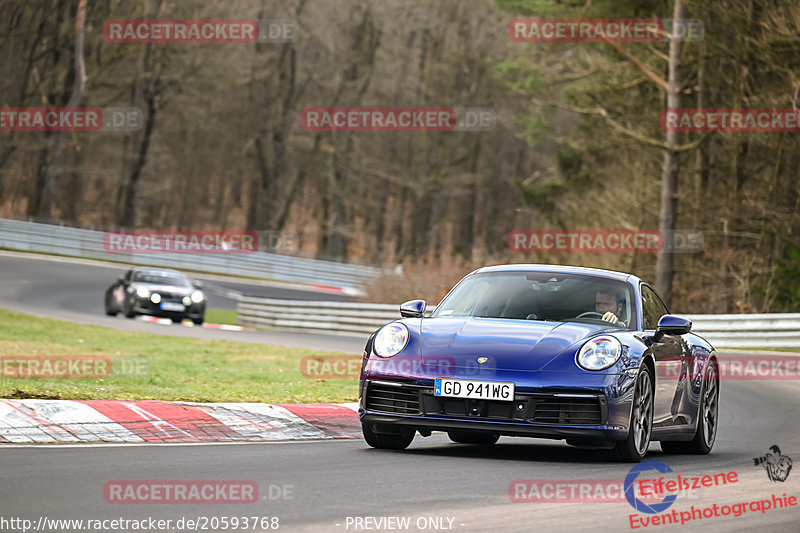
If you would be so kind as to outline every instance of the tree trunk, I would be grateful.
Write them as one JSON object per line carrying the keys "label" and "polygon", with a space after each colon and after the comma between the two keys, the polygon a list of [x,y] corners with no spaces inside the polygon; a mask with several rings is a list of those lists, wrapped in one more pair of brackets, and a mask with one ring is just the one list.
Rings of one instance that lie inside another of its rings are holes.
{"label": "tree trunk", "polygon": [[139,182],[142,172],[147,160],[151,138],[154,128],[157,111],[156,100],[157,96],[160,91],[160,76],[158,67],[156,72],[150,72],[154,79],[148,82],[145,91],[145,99],[147,110],[145,117],[144,129],[139,146],[138,154],[134,161],[132,169],[124,191],[122,209],[118,223],[120,227],[131,228],[136,226],[137,206],[136,200],[138,192]]}
{"label": "tree trunk", "polygon": [[[662,185],[660,198],[659,229],[664,239],[664,245],[657,255],[656,264],[656,287],[665,303],[669,308],[672,298],[673,260],[675,255],[671,249],[671,241],[675,227],[675,218],[677,202],[676,192],[677,186],[677,152],[674,148],[678,142],[679,131],[667,131],[665,135],[665,148],[661,178]],[[667,96],[667,109],[680,108],[680,85],[681,81],[680,66],[682,43],[677,36],[677,22],[684,17],[684,5],[682,0],[675,0],[673,18],[674,19],[669,48],[669,66]]]}
{"label": "tree trunk", "polygon": [[[75,29],[76,36],[75,43],[75,55],[74,59],[75,79],[72,95],[67,105],[68,108],[76,108],[80,103],[85,86],[86,76],[84,57],[84,46],[85,20],[87,0],[80,0],[76,16]],[[63,148],[64,140],[66,135],[66,131],[60,131],[56,134],[51,161],[47,171],[39,209],[39,215],[47,220],[51,217],[52,208]]]}

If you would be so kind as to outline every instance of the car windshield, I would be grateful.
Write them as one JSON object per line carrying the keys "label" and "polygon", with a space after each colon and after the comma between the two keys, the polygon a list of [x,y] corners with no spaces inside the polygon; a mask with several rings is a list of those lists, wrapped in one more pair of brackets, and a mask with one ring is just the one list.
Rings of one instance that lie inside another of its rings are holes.
{"label": "car windshield", "polygon": [[187,278],[179,274],[164,272],[135,272],[133,279],[134,282],[153,284],[187,287],[191,286]]}
{"label": "car windshield", "polygon": [[[452,291],[438,307],[432,317],[477,317],[550,321],[568,321],[603,324],[611,322],[624,327],[632,327],[635,323],[632,287],[625,283],[601,277],[560,273],[522,271],[518,272],[495,272],[475,274],[467,278]],[[614,313],[613,317],[606,313]]]}

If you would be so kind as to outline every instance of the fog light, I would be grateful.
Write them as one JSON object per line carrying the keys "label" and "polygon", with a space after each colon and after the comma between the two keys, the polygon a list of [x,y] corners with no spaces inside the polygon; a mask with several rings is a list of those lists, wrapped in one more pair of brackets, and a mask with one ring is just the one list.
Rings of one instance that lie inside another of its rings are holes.
{"label": "fog light", "polygon": [[191,298],[189,296],[185,296],[184,298],[183,296],[182,302],[184,305],[185,306],[190,306],[192,302]]}

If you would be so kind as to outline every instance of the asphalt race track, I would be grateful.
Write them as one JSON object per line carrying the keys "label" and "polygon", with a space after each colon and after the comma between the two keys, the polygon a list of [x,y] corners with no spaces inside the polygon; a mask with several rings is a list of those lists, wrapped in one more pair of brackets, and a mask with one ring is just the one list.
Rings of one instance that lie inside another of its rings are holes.
{"label": "asphalt race track", "polygon": [[[282,345],[341,351],[348,353],[361,354],[365,343],[365,338],[295,333],[259,331],[230,331],[182,326],[168,326],[118,317],[106,317],[103,308],[103,300],[106,289],[130,267],[123,265],[110,265],[97,262],[56,258],[0,251],[0,307],[14,311],[82,323],[157,334],[206,339]],[[236,302],[232,293],[238,292],[245,295],[304,300],[349,301],[347,296],[245,280],[191,274],[191,278],[201,280],[208,295],[208,309],[236,309]]]}
{"label": "asphalt race track", "polygon": [[[504,437],[493,447],[451,444],[442,433],[426,439],[417,436],[410,448],[402,452],[372,450],[359,440],[216,445],[3,446],[0,476],[0,516],[18,515],[37,522],[39,517],[96,519],[125,517],[139,519],[150,516],[176,520],[182,516],[278,516],[282,531],[367,531],[347,524],[347,517],[409,516],[412,524],[421,517],[450,517],[455,531],[631,531],[628,517],[634,510],[627,502],[603,503],[511,503],[508,484],[517,479],[623,479],[632,465],[609,462],[597,453],[546,441]],[[655,443],[648,458],[666,463],[683,477],[737,471],[739,481],[731,485],[701,489],[692,495],[680,496],[672,507],[678,511],[715,504],[724,505],[777,495],[800,495],[800,473],[792,472],[784,483],[770,482],[763,468],[753,466],[753,458],[766,452],[769,446],[778,444],[785,455],[800,457],[796,406],[799,398],[797,382],[722,382],[721,425],[716,445],[710,456],[663,455]],[[232,505],[126,505],[105,503],[102,487],[111,480],[252,480],[258,484],[262,499],[259,503]],[[688,531],[798,531],[800,509],[796,507],[733,517],[704,519],[684,526]],[[288,497],[270,500],[270,486],[290,486]],[[650,526],[646,530],[677,530],[679,525]]]}
{"label": "asphalt race track", "polygon": [[[553,503],[511,502],[509,488],[514,480],[623,480],[632,465],[611,462],[600,452],[582,450],[554,441],[503,437],[494,447],[451,444],[443,433],[429,438],[417,437],[409,449],[401,452],[372,450],[361,440],[344,440],[218,445],[5,445],[0,448],[0,516],[26,518],[35,524],[41,519],[171,519],[207,517],[279,517],[280,531],[377,531],[376,520],[388,517],[410,517],[410,530],[501,531],[633,531],[628,517],[636,512],[627,502],[589,503]],[[647,459],[663,462],[683,477],[736,471],[739,482],[682,494],[667,512],[768,499],[773,495],[800,496],[800,472],[796,466],[784,482],[770,482],[764,469],[752,461],[777,443],[784,455],[800,461],[800,434],[796,408],[800,403],[800,381],[722,381],[720,427],[714,451],[708,456],[665,455],[655,443]],[[171,327],[102,316],[102,292],[123,269],[5,256],[0,257],[0,307],[64,319],[162,334],[258,342],[327,347],[334,341],[360,352],[362,339],[268,332],[230,332],[176,326]],[[261,500],[250,504],[108,504],[103,496],[105,483],[123,480],[244,480],[257,482]],[[706,518],[679,525],[639,527],[648,531],[800,531],[800,506],[762,512],[749,510],[740,516]],[[207,286],[272,295],[304,297],[309,295],[286,289],[209,280]],[[222,308],[226,304],[224,294],[210,292]],[[0,531],[21,531],[2,523]]]}

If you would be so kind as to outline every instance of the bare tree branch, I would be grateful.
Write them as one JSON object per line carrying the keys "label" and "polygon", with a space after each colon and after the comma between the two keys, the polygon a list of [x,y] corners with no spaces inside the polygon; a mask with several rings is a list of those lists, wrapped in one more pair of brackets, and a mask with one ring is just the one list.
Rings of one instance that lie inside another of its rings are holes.
{"label": "bare tree branch", "polygon": [[609,41],[606,42],[621,55],[627,59],[637,67],[642,73],[662,90],[667,91],[668,89],[668,82],[653,72],[636,57],[625,50],[616,43]]}

